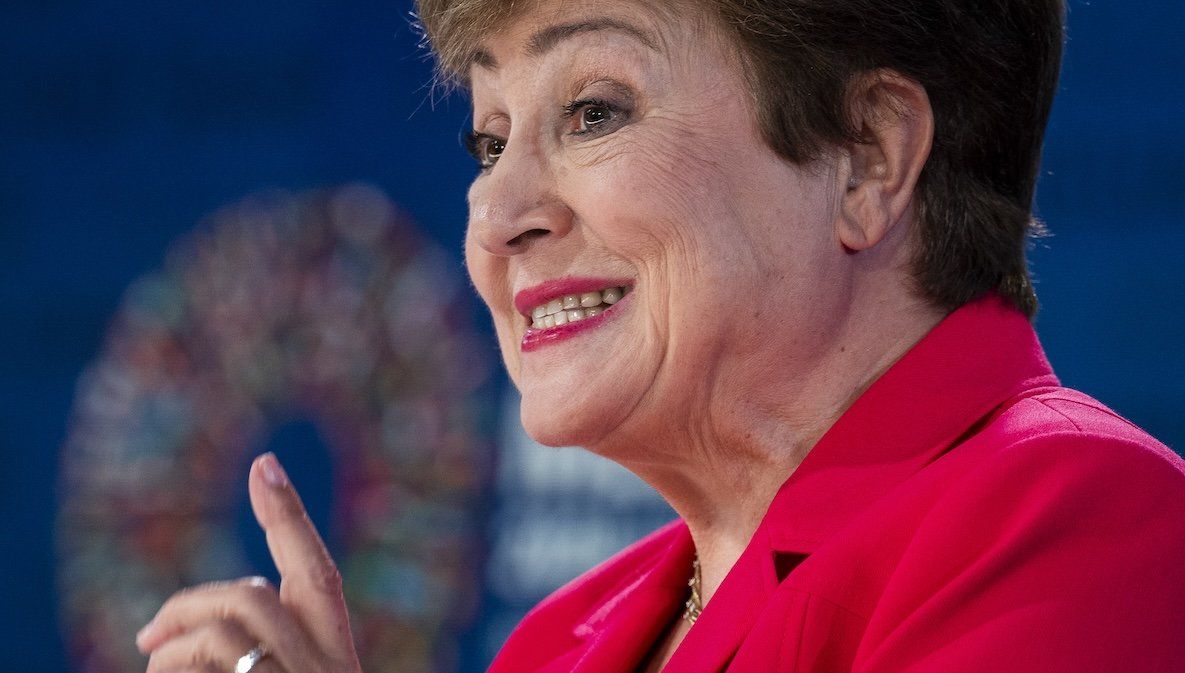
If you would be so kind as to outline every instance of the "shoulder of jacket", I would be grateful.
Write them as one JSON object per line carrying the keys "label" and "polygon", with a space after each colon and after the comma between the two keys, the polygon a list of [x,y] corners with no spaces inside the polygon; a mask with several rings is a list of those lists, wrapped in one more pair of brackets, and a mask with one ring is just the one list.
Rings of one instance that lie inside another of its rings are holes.
{"label": "shoulder of jacket", "polygon": [[944,467],[933,465],[945,476],[938,481],[928,518],[941,522],[953,518],[982,522],[994,521],[1008,528],[1015,526],[1045,526],[1053,538],[1091,537],[1091,526],[1110,525],[1135,531],[1163,525],[1185,534],[1185,461],[1171,449],[1089,396],[1064,388],[1054,388],[1023,396],[991,419],[975,433],[936,462],[950,462]]}
{"label": "shoulder of jacket", "polygon": [[1127,476],[1149,476],[1155,474],[1178,483],[1185,490],[1185,460],[1165,445],[1097,400],[1083,393],[1063,387],[1051,387],[1026,392],[1008,404],[953,453],[962,453],[963,448],[978,468],[990,469],[994,465],[1015,470],[1022,464],[1027,471],[1013,474],[1015,478],[1039,478],[1051,470],[1064,476],[1078,474],[1111,479]]}

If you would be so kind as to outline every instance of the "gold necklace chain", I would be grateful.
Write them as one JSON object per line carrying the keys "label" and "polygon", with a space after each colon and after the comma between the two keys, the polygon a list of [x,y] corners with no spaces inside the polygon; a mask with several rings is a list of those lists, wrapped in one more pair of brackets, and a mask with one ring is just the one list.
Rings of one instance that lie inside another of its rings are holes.
{"label": "gold necklace chain", "polygon": [[701,593],[702,587],[702,579],[700,565],[697,555],[693,561],[692,576],[688,581],[688,585],[690,589],[690,593],[689,597],[685,603],[685,609],[682,615],[682,619],[686,621],[691,625],[695,624],[703,609],[702,597]]}

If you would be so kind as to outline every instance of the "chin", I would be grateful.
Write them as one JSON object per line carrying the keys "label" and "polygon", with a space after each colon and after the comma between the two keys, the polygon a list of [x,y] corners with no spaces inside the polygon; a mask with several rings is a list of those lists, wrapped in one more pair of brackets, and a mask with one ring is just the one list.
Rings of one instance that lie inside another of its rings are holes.
{"label": "chin", "polygon": [[619,348],[620,337],[615,334],[584,334],[574,339],[550,345],[530,353],[502,352],[520,395],[520,417],[526,433],[537,442],[549,446],[577,446],[593,448],[620,436],[626,421],[634,417],[641,401],[651,394],[657,367],[653,349],[643,342],[630,349]]}
{"label": "chin", "polygon": [[[616,429],[627,414],[621,399],[610,396],[599,396],[599,400],[612,400],[611,404],[597,403],[595,399],[583,398],[567,393],[536,391],[523,391],[520,411],[521,421],[528,436],[543,445],[556,447],[571,446],[590,447],[601,443]],[[565,400],[560,404],[557,400]]]}
{"label": "chin", "polygon": [[600,424],[593,418],[591,424],[587,416],[575,415],[570,412],[558,410],[556,405],[545,400],[532,401],[530,395],[524,395],[520,412],[522,424],[528,436],[542,445],[555,447],[574,446],[585,446],[596,441],[598,432],[595,426]]}

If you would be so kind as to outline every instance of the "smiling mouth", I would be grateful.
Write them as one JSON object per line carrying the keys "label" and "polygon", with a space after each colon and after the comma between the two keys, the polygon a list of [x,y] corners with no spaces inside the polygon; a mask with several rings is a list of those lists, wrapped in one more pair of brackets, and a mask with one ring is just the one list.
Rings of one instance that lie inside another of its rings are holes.
{"label": "smiling mouth", "polygon": [[597,291],[558,296],[533,308],[530,314],[531,323],[530,327],[535,330],[545,330],[565,325],[598,315],[609,309],[627,294],[630,288],[623,286],[616,286]]}

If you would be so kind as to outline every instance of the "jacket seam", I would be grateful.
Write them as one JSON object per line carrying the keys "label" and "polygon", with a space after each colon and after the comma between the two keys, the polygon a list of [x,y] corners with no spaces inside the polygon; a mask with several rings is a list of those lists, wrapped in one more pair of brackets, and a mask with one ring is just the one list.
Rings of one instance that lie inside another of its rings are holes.
{"label": "jacket seam", "polygon": [[[1051,411],[1059,416],[1072,426],[1077,432],[1084,432],[1083,428],[1072,418],[1062,410],[1058,409],[1049,403],[1053,400],[1034,399],[1045,408]],[[1059,400],[1059,401],[1074,402],[1071,400]]]}
{"label": "jacket seam", "polygon": [[1077,423],[1064,412],[1049,404],[1055,402],[1069,404],[1095,411],[1108,417],[1121,422],[1128,427],[1137,431],[1144,432],[1141,428],[1122,416],[1110,409],[1100,404],[1092,404],[1078,400],[1061,397],[1049,399],[1037,399],[1042,405],[1067,419],[1078,431],[1085,431]]}
{"label": "jacket seam", "polygon": [[805,596],[809,599],[821,601],[858,619],[866,624],[871,620],[859,612],[844,605],[822,594],[815,591],[788,585],[785,590],[795,592]]}

